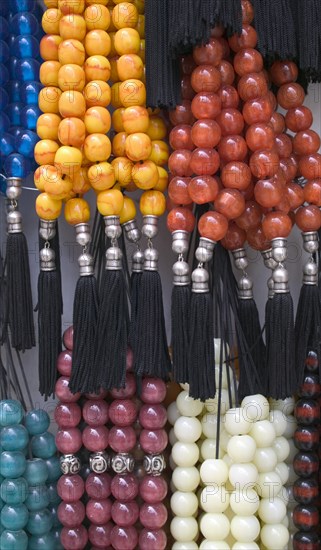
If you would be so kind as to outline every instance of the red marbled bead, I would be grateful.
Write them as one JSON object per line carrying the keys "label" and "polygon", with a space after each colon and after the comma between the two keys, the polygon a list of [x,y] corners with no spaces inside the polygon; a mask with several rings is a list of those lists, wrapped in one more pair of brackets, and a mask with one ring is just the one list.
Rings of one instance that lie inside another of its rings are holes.
{"label": "red marbled bead", "polygon": [[270,123],[272,126],[274,130],[275,134],[282,134],[285,130],[285,120],[284,116],[280,113],[276,112],[273,112],[270,119]]}
{"label": "red marbled bead", "polygon": [[129,426],[134,423],[137,417],[137,409],[136,405],[134,401],[130,399],[115,399],[110,405],[109,409],[109,413],[110,421],[117,426],[122,427]]}
{"label": "red marbled bead", "polygon": [[201,65],[208,64],[216,66],[219,64],[223,56],[223,48],[221,44],[218,39],[211,37],[208,43],[200,46],[196,46],[193,50],[193,59],[197,65]]}
{"label": "red marbled bead", "polygon": [[312,426],[307,427],[305,426],[299,426],[296,430],[294,434],[294,443],[296,447],[300,450],[306,451],[317,450],[319,443],[319,432],[317,428]]}
{"label": "red marbled bead", "polygon": [[299,530],[304,531],[310,531],[317,528],[319,521],[319,514],[318,510],[316,506],[297,505],[293,512],[293,523]]}
{"label": "red marbled bead", "polygon": [[63,335],[63,342],[66,348],[71,351],[73,350],[73,339],[74,335],[73,326],[69,326],[65,331]]}
{"label": "red marbled bead", "polygon": [[99,499],[101,500],[90,499],[86,505],[86,513],[87,517],[91,522],[93,524],[97,525],[101,525],[105,524],[110,521],[111,517],[111,512],[112,504],[111,500],[107,499]]}
{"label": "red marbled bead", "polygon": [[220,113],[216,118],[216,121],[219,126],[221,130],[222,136],[233,135],[241,134],[243,130],[244,126],[244,121],[242,113],[238,109],[234,108],[230,108],[226,109],[222,109]]}
{"label": "red marbled bead", "polygon": [[121,428],[117,426],[113,426],[109,433],[109,444],[112,449],[117,453],[126,453],[132,450],[136,443],[136,437],[135,430],[130,426],[123,427]]}
{"label": "red marbled bead", "polygon": [[263,230],[268,240],[280,237],[287,238],[292,230],[292,222],[290,217],[286,214],[280,211],[276,211],[267,213],[262,223]]}
{"label": "red marbled bead", "polygon": [[161,502],[152,505],[145,503],[140,507],[139,517],[141,523],[145,528],[155,530],[153,529],[158,529],[162,528],[165,524],[167,520],[168,516],[168,512],[166,506]]}
{"label": "red marbled bead", "polygon": [[219,155],[215,149],[195,148],[191,155],[190,162],[190,168],[192,172],[197,175],[214,175],[219,168],[220,164],[220,159]]}
{"label": "red marbled bead", "polygon": [[139,414],[139,421],[143,428],[148,429],[156,429],[163,428],[167,421],[167,413],[166,409],[163,405],[159,404],[150,405],[145,403],[140,409]]}
{"label": "red marbled bead", "polygon": [[258,250],[261,251],[266,250],[271,247],[270,241],[267,238],[264,232],[261,223],[260,225],[254,228],[250,228],[247,232],[247,239],[249,244],[254,250]]}
{"label": "red marbled bead", "polygon": [[58,494],[62,500],[68,503],[73,502],[79,501],[82,497],[84,493],[85,484],[81,476],[77,475],[64,475],[59,478],[57,485],[57,490]]}
{"label": "red marbled bead", "polygon": [[181,124],[191,124],[195,121],[191,109],[191,102],[184,98],[179,106],[178,104],[174,110],[169,111],[169,116],[171,123],[175,126]]}
{"label": "red marbled bead", "polygon": [[167,217],[167,226],[170,232],[177,230],[184,230],[189,232],[193,231],[195,224],[195,216],[188,208],[180,207],[179,206],[172,209],[169,213]]}
{"label": "red marbled bead", "polygon": [[302,398],[296,403],[295,410],[295,416],[299,424],[304,426],[308,426],[319,423],[320,418],[320,407],[316,400],[306,398]]}
{"label": "red marbled bead", "polygon": [[319,150],[320,146],[320,136],[314,131],[309,129],[303,131],[297,132],[293,139],[293,150],[295,154],[302,155],[306,155],[315,153]]}
{"label": "red marbled bead", "polygon": [[82,441],[85,448],[92,452],[99,452],[103,451],[107,448],[108,444],[109,432],[106,426],[96,426],[98,427],[90,426],[86,426],[82,434]]}
{"label": "red marbled bead", "polygon": [[106,499],[110,496],[111,492],[111,476],[107,473],[98,474],[91,472],[87,478],[85,484],[86,492],[89,497],[95,499]]}
{"label": "red marbled bead", "polygon": [[190,196],[188,192],[188,188],[191,178],[189,177],[185,177],[175,176],[170,182],[168,186],[168,194],[170,198],[174,203],[182,205],[187,205],[192,202]]}
{"label": "red marbled bead", "polygon": [[71,402],[73,403],[60,403],[55,407],[54,417],[57,424],[60,428],[69,428],[76,427],[80,423],[81,417],[81,409],[77,403]]}
{"label": "red marbled bead", "polygon": [[302,105],[298,107],[294,108],[288,110],[285,116],[285,121],[287,128],[293,132],[297,132],[302,131],[309,129],[313,122],[313,117],[312,113],[310,109]]}
{"label": "red marbled bead", "polygon": [[268,92],[268,87],[265,75],[262,70],[262,72],[255,72],[243,75],[240,79],[237,87],[240,98],[245,101],[266,95]]}
{"label": "red marbled bead", "polygon": [[255,48],[257,44],[258,39],[256,30],[252,26],[247,24],[243,24],[241,34],[236,33],[231,36],[228,40],[229,46],[234,52],[238,52],[244,48]]}
{"label": "red marbled bead", "polygon": [[242,229],[234,222],[229,222],[228,230],[225,236],[221,242],[222,246],[228,250],[235,250],[243,247],[246,240],[246,232]]}
{"label": "red marbled bead", "polygon": [[215,119],[219,113],[221,109],[222,99],[219,91],[218,94],[211,92],[201,92],[196,94],[191,103],[191,109],[193,114],[195,118],[200,119]]}
{"label": "red marbled bead", "polygon": [[308,478],[318,473],[319,467],[319,460],[318,455],[314,452],[299,452],[294,456],[293,467],[295,472],[299,477]]}
{"label": "red marbled bead", "polygon": [[80,525],[74,528],[63,527],[60,537],[61,542],[65,550],[83,550],[88,542],[88,536],[87,531],[83,525]]}
{"label": "red marbled bead", "polygon": [[108,405],[106,401],[102,400],[87,400],[84,405],[82,411],[84,421],[90,426],[99,426],[103,425],[107,423],[109,418],[108,411]]}
{"label": "red marbled bead", "polygon": [[165,399],[166,395],[166,385],[164,381],[156,378],[147,377],[142,380],[141,394],[140,397],[144,403],[153,404],[161,403]]}
{"label": "red marbled bead", "polygon": [[251,228],[255,228],[260,224],[262,216],[262,211],[259,205],[254,201],[250,200],[245,203],[245,208],[243,214],[236,219],[235,222],[240,228],[246,231]]}
{"label": "red marbled bead", "polygon": [[108,522],[107,524],[103,525],[90,525],[88,532],[89,539],[90,543],[99,549],[105,550],[106,548],[110,546],[111,542],[111,532],[114,526],[112,522]]}
{"label": "red marbled bead", "polygon": [[132,526],[136,523],[139,517],[139,507],[135,500],[127,502],[115,501],[112,506],[111,511],[112,520],[113,520],[115,524],[121,527]]}
{"label": "red marbled bead", "polygon": [[[263,60],[262,56],[258,51],[253,48],[241,48],[236,54],[233,61],[234,65],[235,72],[241,77],[251,73],[255,74],[260,72],[263,68]],[[252,98],[257,97],[264,94],[258,94]]]}
{"label": "red marbled bead", "polygon": [[265,123],[270,122],[271,118],[273,115],[273,108],[270,99],[268,95],[256,98],[249,100],[244,103],[242,113],[245,121],[248,125],[256,123]]}
{"label": "red marbled bead", "polygon": [[63,402],[68,403],[74,402],[78,401],[81,395],[81,393],[79,392],[75,394],[71,393],[70,389],[69,388],[69,384],[70,378],[66,376],[61,376],[57,381],[55,387],[55,394],[58,399]]}
{"label": "red marbled bead", "polygon": [[165,550],[167,547],[167,538],[164,530],[160,529],[161,530],[151,530],[143,529],[140,534],[139,539],[139,546],[140,550]]}
{"label": "red marbled bead", "polygon": [[71,375],[72,367],[72,352],[69,350],[64,350],[58,355],[57,364],[57,369],[61,376],[69,376]]}
{"label": "red marbled bead", "polygon": [[124,475],[115,475],[112,480],[111,485],[111,491],[114,498],[120,501],[124,502],[128,502],[136,498],[139,489],[138,484],[138,480],[134,475],[130,474],[126,474]]}
{"label": "red marbled bead", "polygon": [[114,526],[111,533],[111,537],[113,548],[116,550],[133,550],[136,548],[138,541],[138,536],[136,528],[132,526],[126,528],[124,527]]}
{"label": "red marbled bead", "polygon": [[293,550],[320,550],[320,545],[321,543],[319,535],[315,532],[306,533],[306,532],[299,531],[294,534],[293,541]]}
{"label": "red marbled bead", "polygon": [[76,527],[82,524],[85,518],[85,507],[81,500],[69,503],[65,502],[61,502],[58,507],[57,514],[59,520],[64,527],[70,527],[68,528]]}
{"label": "red marbled bead", "polygon": [[173,150],[180,150],[178,149],[188,150],[192,151],[194,148],[194,144],[191,135],[191,129],[192,129],[191,125],[181,124],[174,127],[171,131],[169,135],[169,141],[170,145]]}
{"label": "red marbled bead", "polygon": [[284,133],[275,136],[275,144],[277,152],[278,153],[280,158],[287,158],[291,155],[293,148],[292,142],[292,138],[288,135]]}
{"label": "red marbled bead", "polygon": [[114,389],[110,392],[113,399],[123,399],[130,398],[134,396],[136,392],[136,382],[135,377],[132,373],[128,373],[127,372],[126,377],[125,387],[120,389]]}
{"label": "red marbled bead", "polygon": [[181,149],[173,151],[168,160],[168,165],[169,169],[173,176],[192,176],[193,172],[190,167],[190,163],[192,154],[192,152],[186,149]]}
{"label": "red marbled bead", "polygon": [[318,397],[321,393],[321,387],[319,375],[314,373],[306,372],[303,382],[300,386],[297,394],[301,397]]}
{"label": "red marbled bead", "polygon": [[300,107],[303,103],[305,98],[305,94],[304,90],[300,84],[296,83],[284,83],[279,89],[277,93],[277,100],[280,106],[286,110],[295,108]]}
{"label": "red marbled bead", "polygon": [[72,454],[77,453],[80,449],[82,445],[82,436],[81,431],[77,428],[68,428],[70,429],[58,430],[56,437],[56,444],[58,451],[64,454]]}
{"label": "red marbled bead", "polygon": [[312,477],[313,478],[300,478],[295,481],[293,487],[293,495],[295,499],[298,503],[304,504],[308,504],[313,503],[314,499],[318,497],[319,491],[318,482],[316,478]]}
{"label": "red marbled bead", "polygon": [[299,169],[303,177],[309,180],[312,179],[321,177],[321,155],[318,153],[302,156],[299,160]]}
{"label": "red marbled bead", "polygon": [[295,217],[295,221],[300,230],[304,232],[311,231],[318,231],[321,226],[321,211],[317,206],[312,204],[308,206],[301,206],[296,212]]}
{"label": "red marbled bead", "polygon": [[222,109],[225,108],[237,108],[239,104],[240,98],[239,100],[239,95],[235,87],[231,85],[225,84],[220,88],[219,94],[221,99],[221,103]]}
{"label": "red marbled bead", "polygon": [[153,454],[157,454],[162,453],[165,449],[168,443],[168,437],[166,431],[163,429],[150,430],[142,429],[140,436],[140,443],[142,448],[146,453]]}
{"label": "red marbled bead", "polygon": [[297,80],[298,74],[298,68],[296,64],[292,61],[281,61],[279,60],[274,62],[270,69],[270,73],[271,79],[274,84],[279,87],[284,84],[294,82]]}
{"label": "red marbled bead", "polygon": [[319,367],[319,360],[317,355],[316,352],[312,351],[309,351],[306,358],[305,363],[306,370],[307,370],[310,372],[317,372]]}
{"label": "red marbled bead", "polygon": [[145,502],[149,504],[154,504],[160,502],[164,500],[167,494],[168,489],[166,481],[163,477],[158,477],[147,475],[142,479],[139,488],[140,495]]}

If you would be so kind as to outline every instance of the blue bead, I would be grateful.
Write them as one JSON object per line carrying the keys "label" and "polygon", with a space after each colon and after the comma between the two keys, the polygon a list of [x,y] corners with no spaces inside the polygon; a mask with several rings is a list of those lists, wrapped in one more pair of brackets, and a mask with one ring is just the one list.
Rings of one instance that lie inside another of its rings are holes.
{"label": "blue bead", "polygon": [[3,40],[5,40],[9,34],[9,25],[7,21],[4,17],[0,16],[0,36],[1,36]]}
{"label": "blue bead", "polygon": [[7,68],[4,64],[0,63],[0,86],[3,86],[9,79],[9,72]]}
{"label": "blue bead", "polygon": [[29,512],[29,519],[26,527],[30,534],[36,536],[41,536],[47,533],[52,529],[53,519],[48,509],[44,509],[44,510],[36,512]]}
{"label": "blue bead", "polygon": [[[8,45],[4,40],[0,40],[0,62],[5,63],[6,63],[9,58],[10,54],[10,50]],[[2,36],[1,33],[0,36]]]}
{"label": "blue bead", "polygon": [[34,456],[40,458],[47,459],[55,455],[57,450],[55,443],[55,438],[52,434],[48,432],[44,432],[43,434],[36,435],[32,437],[31,442],[31,449]]}
{"label": "blue bead", "polygon": [[55,550],[64,550],[64,548],[62,544],[60,539],[62,527],[54,529],[50,532],[54,537],[55,539]]}
{"label": "blue bead", "polygon": [[4,427],[20,423],[23,417],[24,412],[21,403],[16,400],[9,399],[0,401],[0,426]]}
{"label": "blue bead", "polygon": [[21,101],[26,105],[33,105],[31,104],[37,105],[38,101],[38,96],[43,86],[40,82],[31,81],[21,85],[20,93],[21,97]]}
{"label": "blue bead", "polygon": [[25,479],[27,480],[28,484],[32,486],[44,484],[48,478],[48,470],[46,462],[40,458],[35,458],[27,460],[26,464],[26,468],[24,474]]}
{"label": "blue bead", "polygon": [[42,409],[34,409],[26,414],[24,421],[25,426],[31,436],[36,435],[42,434],[47,431],[50,425],[50,418],[47,412]]}
{"label": "blue bead", "polygon": [[22,83],[17,80],[11,80],[6,84],[5,88],[9,95],[9,101],[12,102],[18,102],[21,100],[20,95],[20,88],[21,84]]}
{"label": "blue bead", "polygon": [[34,156],[34,150],[35,146],[39,139],[36,133],[30,130],[26,130],[20,135],[16,138],[15,142],[16,150],[21,154],[33,160]]}
{"label": "blue bead", "polygon": [[21,477],[14,479],[6,479],[1,483],[0,494],[1,498],[5,503],[13,505],[22,503],[26,500],[28,493],[28,484],[26,478]]}
{"label": "blue bead", "polygon": [[21,126],[21,112],[23,108],[23,104],[21,103],[10,103],[7,107],[6,111],[9,117],[12,126]]}
{"label": "blue bead", "polygon": [[10,126],[10,120],[8,116],[5,113],[1,113],[0,111],[0,135],[2,135],[6,132],[7,132]]}
{"label": "blue bead", "polygon": [[28,510],[25,504],[19,504],[14,506],[6,504],[1,511],[1,523],[5,528],[13,531],[17,531],[24,528],[28,522],[29,516]]}
{"label": "blue bead", "polygon": [[12,48],[12,54],[19,59],[33,58],[37,58],[39,55],[39,43],[37,39],[33,36],[29,35],[20,35],[15,37]]}
{"label": "blue bead", "polygon": [[17,36],[25,34],[35,35],[37,32],[39,27],[37,19],[32,13],[24,12],[26,13],[15,14],[12,19],[10,23],[10,28],[11,32]]}
{"label": "blue bead", "polygon": [[58,508],[59,505],[49,505],[48,508],[52,516],[53,522],[53,528],[58,527],[61,525],[57,512]]}
{"label": "blue bead", "polygon": [[24,473],[26,465],[26,459],[23,453],[19,451],[3,451],[0,456],[0,472],[4,477],[9,478],[16,478],[21,477]]}
{"label": "blue bead", "polygon": [[[17,78],[17,68],[19,60],[17,57],[13,56],[11,56],[8,63],[7,62],[7,67],[9,71],[9,76],[11,80]],[[12,48],[13,42],[12,40],[12,43],[9,43],[10,49]]]}
{"label": "blue bead", "polygon": [[31,58],[18,60],[16,67],[16,72],[17,78],[23,82],[32,81],[36,81],[39,77],[39,73],[40,65],[39,61]]}
{"label": "blue bead", "polygon": [[28,176],[30,172],[30,161],[21,155],[19,154],[13,153],[6,158],[4,162],[4,171],[7,177],[15,177],[24,178]]}
{"label": "blue bead", "polygon": [[23,133],[26,130],[21,126],[19,127],[13,126],[8,129],[8,132],[14,139]]}
{"label": "blue bead", "polygon": [[33,7],[34,0],[10,0],[10,10],[12,13],[27,12],[32,11]]}
{"label": "blue bead", "polygon": [[20,424],[16,424],[18,425],[14,425],[2,428],[0,435],[0,443],[3,449],[7,451],[20,451],[24,449],[28,444],[29,440],[29,436],[28,432],[24,426]]}
{"label": "blue bead", "polygon": [[0,540],[0,546],[1,550],[27,550],[28,544],[28,539],[27,535],[24,530],[14,531],[4,530],[1,535]]}
{"label": "blue bead", "polygon": [[33,512],[41,510],[49,506],[50,501],[49,494],[47,486],[43,483],[42,485],[30,486],[28,491],[28,495],[25,503],[28,509]]}
{"label": "blue bead", "polygon": [[48,483],[47,485],[50,502],[50,504],[54,505],[58,505],[61,501],[61,499],[57,491],[57,483],[55,482],[51,483]]}
{"label": "blue bead", "polygon": [[56,541],[56,539],[54,533],[50,532],[40,536],[33,536],[29,538],[28,550],[57,550]]}
{"label": "blue bead", "polygon": [[5,133],[1,136],[0,141],[0,156],[5,157],[9,155],[14,152],[14,143],[15,141],[13,136],[8,133]]}
{"label": "blue bead", "polygon": [[48,477],[47,482],[50,483],[57,481],[61,476],[62,475],[60,465],[60,460],[58,456],[54,456],[46,460],[46,464],[48,469]]}
{"label": "blue bead", "polygon": [[5,108],[9,102],[9,96],[7,92],[4,88],[0,88],[0,111],[4,109],[6,109]]}
{"label": "blue bead", "polygon": [[31,130],[36,130],[37,125],[37,121],[40,115],[41,115],[41,111],[37,105],[28,105],[22,109],[21,118],[24,128]]}

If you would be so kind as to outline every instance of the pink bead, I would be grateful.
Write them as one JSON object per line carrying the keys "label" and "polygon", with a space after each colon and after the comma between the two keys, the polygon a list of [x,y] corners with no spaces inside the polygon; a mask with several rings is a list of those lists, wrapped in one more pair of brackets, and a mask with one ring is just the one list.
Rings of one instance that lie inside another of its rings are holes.
{"label": "pink bead", "polygon": [[112,480],[111,485],[111,491],[114,498],[123,502],[128,502],[136,498],[138,494],[138,481],[133,474],[126,474],[124,475],[115,475]]}
{"label": "pink bead", "polygon": [[127,348],[126,359],[126,370],[129,371],[133,368],[133,364],[134,360],[133,355],[133,351],[130,349],[132,348]]}
{"label": "pink bead", "polygon": [[72,454],[77,453],[80,449],[82,445],[82,436],[81,431],[77,428],[71,428],[63,430],[63,429],[57,431],[56,438],[56,445],[58,450],[63,454]]}
{"label": "pink bead", "polygon": [[89,426],[99,426],[103,425],[107,423],[109,418],[108,409],[108,405],[106,401],[102,400],[89,400],[85,402],[82,410],[83,418]]}
{"label": "pink bead", "polygon": [[111,535],[112,545],[115,550],[134,550],[137,545],[138,541],[138,536],[137,532],[135,528],[131,526],[126,528],[115,526],[112,530]]}
{"label": "pink bead", "polygon": [[81,395],[81,393],[79,392],[73,395],[69,389],[69,384],[70,378],[65,376],[61,376],[57,381],[55,387],[55,396],[62,402],[71,403],[69,402],[74,402],[78,401]]}
{"label": "pink bead", "polygon": [[161,403],[165,398],[166,394],[166,384],[160,379],[147,377],[142,380],[141,398],[143,402],[153,404],[157,403]]}
{"label": "pink bead", "polygon": [[112,449],[116,452],[123,453],[129,452],[135,446],[136,442],[136,435],[134,429],[130,426],[122,428],[116,427],[118,426],[113,426],[109,433],[109,444]]}
{"label": "pink bead", "polygon": [[113,523],[109,522],[104,525],[90,525],[88,530],[89,540],[96,548],[103,549],[105,550],[111,543],[111,532],[113,527]]}
{"label": "pink bead", "polygon": [[100,388],[97,394],[93,393],[89,393],[85,394],[85,396],[87,399],[96,400],[100,400],[105,399],[108,395],[108,390],[106,390],[102,388]]}
{"label": "pink bead", "polygon": [[151,530],[143,529],[140,534],[139,539],[139,550],[165,550],[167,546],[167,538],[164,530]]}
{"label": "pink bead", "polygon": [[111,513],[113,522],[121,527],[132,526],[137,522],[139,515],[139,509],[138,504],[134,501],[127,502],[115,501],[112,506]]}
{"label": "pink bead", "polygon": [[145,502],[149,504],[153,504],[161,502],[165,499],[168,489],[167,484],[164,478],[150,475],[146,475],[142,480],[140,484],[139,489],[140,495]]}
{"label": "pink bead", "polygon": [[163,452],[166,447],[168,443],[168,437],[166,432],[164,429],[152,430],[147,430],[143,429],[140,435],[140,442],[141,446],[146,453],[153,454],[157,454]]}
{"label": "pink bead", "polygon": [[77,403],[72,402],[70,403],[60,403],[55,407],[54,417],[57,424],[60,428],[69,428],[78,426],[81,419],[81,409]]}
{"label": "pink bead", "polygon": [[116,399],[110,404],[109,413],[110,421],[114,424],[120,427],[130,426],[136,420],[137,414],[137,409],[135,404],[132,400],[128,399]]}
{"label": "pink bead", "polygon": [[143,428],[148,429],[154,429],[163,428],[167,421],[167,413],[166,409],[163,405],[159,404],[152,405],[144,404],[141,408],[139,414],[139,421]]}
{"label": "pink bead", "polygon": [[136,392],[136,381],[134,375],[130,373],[126,373],[126,381],[125,388],[111,390],[110,395],[115,399],[121,399],[130,398],[134,396]]}
{"label": "pink bead", "polygon": [[85,484],[82,478],[78,475],[64,475],[59,478],[57,485],[57,490],[58,494],[62,500],[69,503],[74,502],[80,500],[84,493]]}
{"label": "pink bead", "polygon": [[105,524],[110,521],[111,517],[111,510],[112,504],[109,499],[97,500],[91,499],[87,502],[86,509],[86,513],[87,517],[93,524],[97,525],[101,525]]}
{"label": "pink bead", "polygon": [[86,426],[82,433],[82,442],[86,449],[93,452],[99,452],[104,450],[108,447],[109,432],[106,426],[99,426],[95,427],[91,426]]}
{"label": "pink bead", "polygon": [[66,527],[76,527],[82,524],[85,518],[85,507],[83,503],[79,500],[71,503],[63,502],[59,504],[57,512],[58,518],[62,525]]}
{"label": "pink bead", "polygon": [[64,350],[58,355],[57,364],[57,369],[59,373],[63,376],[69,376],[71,375],[72,365],[72,352],[68,350]]}
{"label": "pink bead", "polygon": [[67,349],[72,351],[73,349],[73,334],[74,336],[73,326],[71,326],[67,329],[66,329],[63,335],[63,341],[64,345]]}
{"label": "pink bead", "polygon": [[91,472],[87,478],[85,484],[86,492],[89,497],[95,499],[105,499],[109,497],[111,493],[111,476],[107,473],[98,474]]}
{"label": "pink bead", "polygon": [[61,542],[64,550],[83,550],[88,542],[88,536],[87,531],[83,525],[73,528],[63,527],[60,537]]}
{"label": "pink bead", "polygon": [[143,526],[148,529],[158,529],[162,528],[165,524],[167,520],[168,514],[167,510],[164,504],[162,502],[152,505],[145,503],[141,506],[140,511],[140,521]]}

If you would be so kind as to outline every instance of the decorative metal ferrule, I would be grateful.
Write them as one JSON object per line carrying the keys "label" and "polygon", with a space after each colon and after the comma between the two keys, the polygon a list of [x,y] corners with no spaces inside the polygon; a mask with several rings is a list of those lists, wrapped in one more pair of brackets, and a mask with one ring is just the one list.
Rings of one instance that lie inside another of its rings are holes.
{"label": "decorative metal ferrule", "polygon": [[267,283],[268,289],[268,299],[272,299],[274,295],[274,281],[272,276],[268,279]]}
{"label": "decorative metal ferrule", "polygon": [[186,231],[182,230],[178,230],[173,232],[172,233],[172,250],[175,254],[182,255],[187,253],[188,252],[189,242],[189,233]]}
{"label": "decorative metal ferrule", "polygon": [[21,233],[22,231],[22,217],[21,213],[17,210],[12,210],[7,213],[7,232],[10,234],[17,233]]}
{"label": "decorative metal ferrule", "polygon": [[273,270],[277,267],[278,263],[273,257],[273,253],[272,248],[269,248],[269,249],[262,251],[261,252],[261,253],[265,267],[269,269]]}
{"label": "decorative metal ferrule", "polygon": [[111,467],[113,471],[117,474],[121,474],[130,473],[134,471],[135,465],[135,461],[132,455],[128,453],[118,453],[113,456],[111,460]]}
{"label": "decorative metal ferrule", "polygon": [[105,232],[106,236],[112,240],[118,239],[121,235],[122,231],[120,223],[120,219],[119,216],[106,216],[104,217],[105,227]]}
{"label": "decorative metal ferrule", "polygon": [[289,287],[288,283],[289,279],[288,272],[285,267],[280,264],[274,270],[272,274],[273,281],[274,283],[273,290],[275,294],[289,293]]}
{"label": "decorative metal ferrule", "polygon": [[40,222],[39,233],[42,239],[46,241],[50,241],[51,240],[55,237],[56,233],[56,220],[48,220],[40,219]]}
{"label": "decorative metal ferrule", "polygon": [[318,282],[318,267],[316,263],[312,260],[310,260],[304,265],[303,270],[303,284],[306,285],[317,286]]}
{"label": "decorative metal ferrule", "polygon": [[158,233],[158,216],[150,215],[144,215],[143,218],[142,234],[148,239],[152,239],[156,237]]}
{"label": "decorative metal ferrule", "polygon": [[163,454],[159,454],[155,455],[147,454],[149,455],[145,455],[143,462],[143,466],[146,472],[146,474],[156,476],[160,476],[165,469],[166,467],[166,462]]}
{"label": "decorative metal ferrule", "polygon": [[91,470],[92,471],[98,474],[100,474],[106,472],[110,467],[110,458],[108,454],[104,451],[100,452],[92,453],[89,458],[89,466]]}
{"label": "decorative metal ferrule", "polygon": [[80,246],[85,247],[91,242],[90,227],[88,223],[80,223],[75,225],[76,239],[76,241]]}
{"label": "decorative metal ferrule", "polygon": [[80,459],[76,456],[72,454],[65,454],[67,455],[62,455],[60,458],[60,464],[61,472],[65,475],[78,474],[81,468],[81,464]]}
{"label": "decorative metal ferrule", "polygon": [[238,249],[232,250],[232,252],[235,268],[242,271],[246,270],[248,266],[248,260],[246,254],[246,252],[244,248],[240,248]]}
{"label": "decorative metal ferrule", "polygon": [[319,239],[318,234],[315,230],[310,232],[302,232],[303,246],[304,250],[309,253],[312,254],[317,252],[319,248]]}
{"label": "decorative metal ferrule", "polygon": [[138,249],[133,253],[132,260],[132,272],[138,273],[142,273],[144,268],[144,253],[139,249]]}
{"label": "decorative metal ferrule", "polygon": [[136,219],[134,219],[122,224],[122,228],[124,229],[125,235],[128,241],[133,243],[137,243],[141,238],[141,232],[138,227]]}
{"label": "decorative metal ferrule", "polygon": [[106,267],[105,265],[106,270],[113,271],[121,270],[122,268],[122,262],[123,254],[121,250],[118,246],[110,246],[106,251]]}
{"label": "decorative metal ferrule", "polygon": [[40,267],[41,271],[53,271],[56,269],[55,258],[55,254],[54,250],[49,247],[44,247],[46,248],[41,249],[39,254],[40,258]]}
{"label": "decorative metal ferrule", "polygon": [[245,275],[238,281],[238,295],[240,299],[245,300],[252,299],[253,297],[253,283],[249,277]]}
{"label": "decorative metal ferrule", "polygon": [[17,200],[21,194],[22,190],[21,188],[22,180],[21,178],[13,177],[9,177],[7,178],[6,179],[6,195],[9,200]]}
{"label": "decorative metal ferrule", "polygon": [[80,276],[90,276],[94,274],[94,260],[92,256],[88,253],[85,252],[79,256],[78,261],[79,266],[80,270]]}
{"label": "decorative metal ferrule", "polygon": [[190,271],[189,264],[182,259],[175,262],[172,269],[173,271],[173,282],[174,286],[186,286],[190,284]]}
{"label": "decorative metal ferrule", "polygon": [[199,241],[199,244],[195,252],[196,259],[201,263],[206,263],[212,260],[214,248],[216,244],[216,242],[211,240],[207,238],[201,237]]}
{"label": "decorative metal ferrule", "polygon": [[272,247],[272,256],[274,260],[278,263],[281,263],[285,261],[287,257],[287,239],[283,238],[274,238],[276,239],[272,239],[271,243]]}
{"label": "decorative metal ferrule", "polygon": [[151,246],[147,248],[144,252],[144,270],[147,271],[158,271],[158,261],[159,255],[157,250]]}
{"label": "decorative metal ferrule", "polygon": [[207,271],[203,266],[204,265],[200,264],[199,265],[192,273],[192,292],[197,293],[205,293],[209,292],[209,275]]}

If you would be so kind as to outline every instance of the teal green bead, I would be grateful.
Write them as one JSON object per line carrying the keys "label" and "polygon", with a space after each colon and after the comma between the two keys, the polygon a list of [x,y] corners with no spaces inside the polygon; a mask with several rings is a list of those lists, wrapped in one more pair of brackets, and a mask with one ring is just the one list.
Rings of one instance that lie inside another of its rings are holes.
{"label": "teal green bead", "polygon": [[57,449],[55,443],[55,438],[52,434],[48,432],[43,433],[38,435],[33,436],[31,440],[31,448],[33,456],[38,458],[47,459],[51,457],[56,454]]}
{"label": "teal green bead", "polygon": [[41,434],[47,431],[49,427],[50,423],[50,418],[47,412],[41,409],[34,409],[26,414],[25,419],[25,425],[28,431],[31,436]]}
{"label": "teal green bead", "polygon": [[14,506],[6,504],[1,511],[1,522],[4,527],[9,530],[13,531],[17,531],[24,528],[28,521],[29,517],[29,513],[27,507],[23,504],[19,504]]}
{"label": "teal green bead", "polygon": [[52,529],[50,533],[54,536],[55,542],[55,550],[64,550],[64,548],[61,542],[60,537],[62,527],[56,529]]}
{"label": "teal green bead", "polygon": [[0,489],[0,495],[3,501],[8,504],[13,505],[19,504],[23,503],[26,499],[28,494],[28,484],[25,478],[20,477],[15,479],[7,479],[2,482]]}
{"label": "teal green bead", "polygon": [[46,463],[43,459],[39,458],[35,458],[26,461],[26,467],[24,475],[29,485],[34,486],[39,484],[40,485],[44,484],[48,478],[48,468]]}
{"label": "teal green bead", "polygon": [[61,476],[62,474],[60,466],[60,460],[58,456],[54,456],[46,460],[46,464],[48,469],[48,477],[47,482],[49,483],[57,481]]}
{"label": "teal green bead", "polygon": [[51,532],[45,534],[41,536],[33,536],[29,538],[28,549],[29,550],[56,550],[56,540],[54,534]]}
{"label": "teal green bead", "polygon": [[0,511],[1,511],[5,503],[4,502],[0,497]]}
{"label": "teal green bead", "polygon": [[39,511],[48,506],[50,502],[48,489],[46,485],[38,485],[34,486],[30,486],[28,491],[28,495],[25,503],[30,512],[34,512]]}
{"label": "teal green bead", "polygon": [[4,450],[11,451],[21,451],[27,447],[29,440],[29,434],[26,428],[20,424],[5,427],[1,430],[0,437],[0,444]]}
{"label": "teal green bead", "polygon": [[1,550],[27,550],[28,546],[28,538],[26,533],[22,530],[16,531],[4,530],[1,535],[0,540],[0,546]]}
{"label": "teal green bead", "polygon": [[50,502],[50,504],[54,505],[58,505],[61,501],[61,499],[57,491],[57,483],[55,482],[51,483],[48,483],[47,485]]}
{"label": "teal green bead", "polygon": [[0,401],[0,426],[4,427],[20,423],[23,417],[24,412],[21,403],[15,400],[8,399]]}
{"label": "teal green bead", "polygon": [[49,532],[53,525],[53,519],[51,514],[48,509],[43,509],[45,510],[34,512],[29,512],[29,519],[27,524],[26,529],[31,535],[37,536],[41,536]]}
{"label": "teal green bead", "polygon": [[53,521],[53,525],[52,528],[56,528],[62,525],[58,517],[57,511],[59,505],[49,505],[49,507],[48,508],[52,516]]}
{"label": "teal green bead", "polygon": [[4,477],[9,478],[16,478],[21,477],[24,473],[26,466],[26,459],[23,453],[19,451],[3,451],[0,456],[0,472]]}

